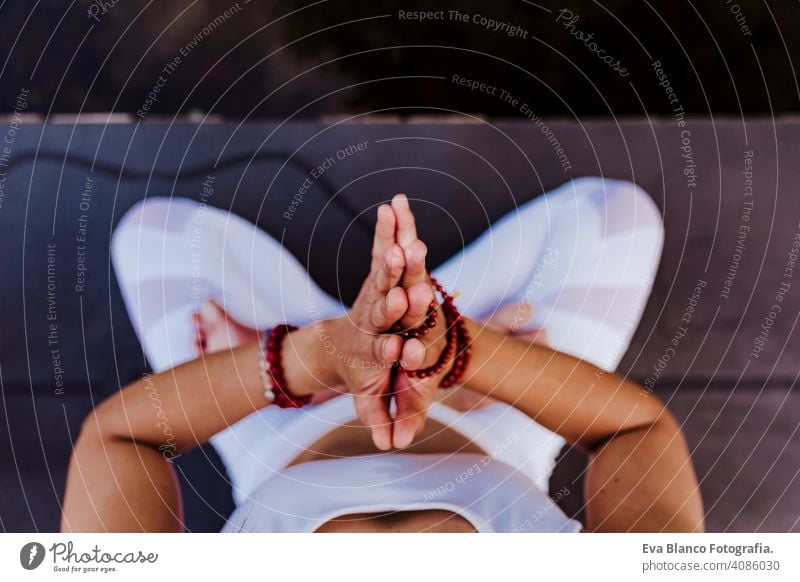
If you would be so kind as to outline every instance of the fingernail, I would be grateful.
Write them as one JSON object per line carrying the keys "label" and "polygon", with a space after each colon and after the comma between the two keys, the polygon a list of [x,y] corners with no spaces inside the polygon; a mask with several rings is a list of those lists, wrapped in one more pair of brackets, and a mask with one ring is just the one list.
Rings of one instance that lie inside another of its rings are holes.
{"label": "fingernail", "polygon": [[401,435],[395,439],[395,443],[394,444],[395,448],[402,449],[408,447],[413,439],[413,436],[409,437],[408,435]]}
{"label": "fingernail", "polygon": [[388,451],[391,447],[391,443],[387,443],[383,442],[377,435],[376,431],[373,431],[372,437],[375,445],[378,449],[382,451]]}

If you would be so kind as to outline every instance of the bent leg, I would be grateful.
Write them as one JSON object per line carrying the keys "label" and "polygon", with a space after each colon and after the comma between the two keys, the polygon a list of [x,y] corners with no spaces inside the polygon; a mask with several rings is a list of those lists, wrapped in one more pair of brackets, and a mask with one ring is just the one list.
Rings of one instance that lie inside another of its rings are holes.
{"label": "bent leg", "polygon": [[[196,330],[191,315],[210,297],[240,322],[256,329],[262,329],[285,321],[301,326],[318,319],[336,316],[344,312],[344,308],[317,287],[300,263],[274,239],[247,221],[230,213],[185,199],[150,198],[132,207],[121,220],[112,238],[112,260],[128,313],[150,365],[159,372],[196,357],[194,343]],[[232,482],[234,499],[238,502],[258,484],[266,472],[274,469],[265,453],[278,439],[284,427],[302,412],[267,407],[212,437],[211,442],[222,458]]]}
{"label": "bent leg", "polygon": [[628,348],[642,315],[654,281],[663,245],[663,227],[660,215],[654,203],[644,191],[628,181],[595,179],[576,180],[574,190],[562,190],[564,201],[545,247],[545,253],[522,296],[522,300],[530,300],[536,308],[533,325],[547,328],[552,347],[591,362],[608,371],[615,370]]}
{"label": "bent leg", "polygon": [[299,262],[275,240],[252,224],[236,215],[186,199],[149,198],[133,207],[121,220],[112,238],[112,260],[129,315],[150,364],[158,372],[195,357],[191,315],[206,299],[213,298],[239,321],[254,328],[266,328],[282,321],[302,325],[320,318],[335,316],[343,312],[342,306],[319,289]]}
{"label": "bent leg", "polygon": [[[505,216],[462,252],[436,270],[435,275],[449,290],[462,292],[458,305],[466,315],[481,321],[504,305],[523,302],[533,305],[535,316],[517,329],[546,328],[551,347],[591,362],[606,370],[615,369],[626,351],[643,312],[658,264],[663,240],[663,230],[660,215],[649,196],[631,183],[597,178],[584,178],[569,183],[526,204]],[[513,408],[498,403],[491,406],[478,408],[464,414],[488,431],[520,437],[515,446],[505,449],[499,458],[526,474],[545,491],[564,440]]]}
{"label": "bent leg", "polygon": [[663,226],[655,204],[644,191],[628,181],[583,178],[568,183],[506,215],[463,252],[450,260],[434,273],[447,286],[464,294],[459,303],[466,315],[483,319],[503,305],[521,301],[533,304],[535,315],[526,327],[547,329],[551,347],[591,362],[607,370],[615,369],[628,347],[642,314],[653,283],[663,243]]}

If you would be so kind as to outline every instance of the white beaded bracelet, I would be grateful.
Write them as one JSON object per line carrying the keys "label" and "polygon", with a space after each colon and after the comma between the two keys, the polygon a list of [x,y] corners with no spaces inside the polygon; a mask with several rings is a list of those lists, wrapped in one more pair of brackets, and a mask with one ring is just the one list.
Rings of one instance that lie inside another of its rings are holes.
{"label": "white beaded bracelet", "polygon": [[270,406],[274,403],[275,399],[274,383],[269,368],[269,364],[266,355],[266,344],[270,331],[268,328],[265,332],[259,332],[259,374],[261,378],[264,389],[264,396]]}

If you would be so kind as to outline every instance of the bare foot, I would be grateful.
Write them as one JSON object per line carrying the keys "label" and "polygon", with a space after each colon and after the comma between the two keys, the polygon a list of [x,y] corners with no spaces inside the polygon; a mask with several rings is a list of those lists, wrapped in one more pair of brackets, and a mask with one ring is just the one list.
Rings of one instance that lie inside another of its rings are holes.
{"label": "bare foot", "polygon": [[487,327],[524,341],[535,344],[548,346],[548,337],[546,329],[542,328],[521,331],[520,329],[532,319],[535,312],[533,306],[528,302],[523,301],[504,305],[491,314],[484,322]]}
{"label": "bare foot", "polygon": [[[245,344],[259,341],[259,331],[242,324],[231,316],[213,299],[208,299],[192,316],[196,329],[194,344],[195,351],[199,355],[214,353],[226,349],[231,349]],[[341,394],[342,391],[331,388],[315,394],[312,400],[312,404],[319,404]]]}
{"label": "bare foot", "polygon": [[258,340],[258,331],[242,324],[233,318],[213,299],[209,299],[196,311],[191,315],[196,328],[194,347],[198,355],[214,353],[225,349],[229,349]]}

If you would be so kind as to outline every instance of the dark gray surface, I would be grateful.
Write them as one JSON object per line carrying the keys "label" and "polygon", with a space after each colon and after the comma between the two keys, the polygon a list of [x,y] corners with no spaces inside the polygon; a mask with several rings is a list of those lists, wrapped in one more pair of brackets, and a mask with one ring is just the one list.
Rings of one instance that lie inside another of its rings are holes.
{"label": "dark gray surface", "polygon": [[709,530],[742,532],[763,531],[771,532],[800,531],[800,435],[798,431],[798,413],[800,409],[800,395],[790,390],[771,388],[762,392],[757,390],[726,392],[714,390],[689,398],[680,393],[670,403],[670,407],[683,425],[697,469],[708,515]]}
{"label": "dark gray surface", "polygon": [[[137,376],[146,366],[124,310],[108,261],[108,240],[114,224],[131,205],[145,196],[170,195],[199,198],[206,172],[217,176],[211,203],[251,219],[284,242],[325,289],[349,302],[364,274],[374,205],[400,190],[411,194],[434,266],[450,256],[511,208],[575,176],[596,175],[633,180],[649,192],[664,214],[667,237],[664,256],[644,318],[620,370],[642,381],[647,380],[680,324],[692,289],[700,278],[708,282],[688,330],[656,382],[657,391],[677,394],[670,406],[685,413],[690,440],[715,405],[708,395],[733,395],[732,403],[717,420],[721,427],[699,441],[695,457],[709,499],[719,493],[722,501],[708,504],[711,529],[789,529],[800,514],[795,476],[797,451],[790,403],[758,397],[743,430],[736,431],[749,402],[764,389],[770,394],[794,388],[800,341],[793,332],[800,309],[800,289],[790,287],[758,359],[749,355],[782,280],[790,247],[800,227],[800,199],[797,194],[800,124],[792,120],[693,120],[683,129],[670,120],[549,124],[572,166],[566,173],[541,127],[520,122],[490,125],[364,124],[357,125],[263,124],[100,126],[24,125],[15,137],[0,213],[3,252],[0,256],[1,291],[0,379],[4,401],[0,517],[4,530],[55,529],[70,437],[91,405]],[[764,474],[769,467],[789,489],[784,495],[763,485],[743,509],[728,504],[748,491],[741,477],[723,494],[729,476],[720,467],[739,466],[724,447],[735,432],[737,438],[764,438],[746,473]],[[55,291],[58,331],[65,381],[64,395],[56,394],[47,325],[47,244],[56,244]],[[367,141],[366,150],[337,161],[306,195],[291,222],[282,216],[309,170],[345,146]],[[87,283],[83,293],[75,292],[78,216],[88,216]],[[748,223],[742,223],[744,150],[753,150],[754,210]],[[729,298],[720,298],[742,224],[750,227]],[[688,130],[697,179],[695,188],[687,187],[681,133]],[[220,518],[200,501],[195,529],[214,529]],[[197,466],[211,492],[225,480],[200,457]],[[95,181],[89,211],[80,210],[81,192],[90,173]],[[224,491],[209,504],[223,514],[227,505]],[[761,420],[777,411],[784,420],[771,426]],[[353,221],[353,209],[369,213]],[[252,153],[266,158],[247,163]]]}

